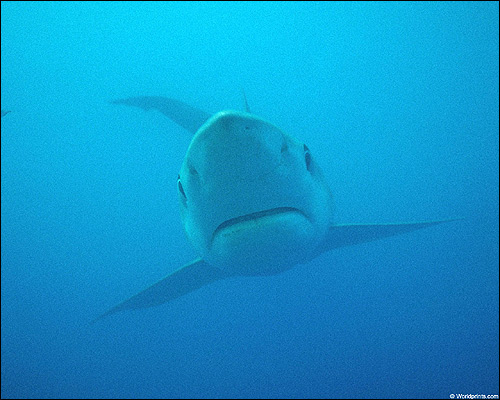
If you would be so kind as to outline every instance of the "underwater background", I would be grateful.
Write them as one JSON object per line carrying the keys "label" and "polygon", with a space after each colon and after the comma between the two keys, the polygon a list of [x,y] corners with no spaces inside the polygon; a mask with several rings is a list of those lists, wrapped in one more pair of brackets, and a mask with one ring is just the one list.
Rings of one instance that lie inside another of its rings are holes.
{"label": "underwater background", "polygon": [[[449,398],[453,394],[498,394],[499,360],[499,169],[499,2],[392,3],[266,2],[1,2],[1,105],[10,112],[1,121],[1,398],[160,398],[167,397],[348,398]],[[383,223],[465,218],[412,233],[326,253],[313,261],[272,277],[234,278],[214,283],[159,307],[116,314],[91,325],[92,319],[197,257],[184,235],[179,213],[175,179],[192,136],[159,113],[110,104],[114,99],[153,94],[178,99],[208,112],[244,108],[243,88],[252,111],[308,144],[331,185],[338,223]]]}

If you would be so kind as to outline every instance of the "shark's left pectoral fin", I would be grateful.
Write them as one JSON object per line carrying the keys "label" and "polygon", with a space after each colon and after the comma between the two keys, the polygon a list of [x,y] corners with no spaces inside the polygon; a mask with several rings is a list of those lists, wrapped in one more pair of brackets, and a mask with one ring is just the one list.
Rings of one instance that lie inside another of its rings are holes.
{"label": "shark's left pectoral fin", "polygon": [[208,264],[201,259],[197,259],[174,272],[155,284],[137,294],[114,307],[92,321],[93,323],[105,317],[120,311],[152,307],[157,306],[186,294],[202,287],[210,283],[228,277],[224,273]]}
{"label": "shark's left pectoral fin", "polygon": [[388,237],[406,233],[446,222],[458,221],[460,219],[449,219],[447,220],[442,220],[425,222],[409,223],[379,224],[355,224],[335,225],[330,228],[325,238],[317,250],[318,255],[326,251],[342,247],[368,242]]}

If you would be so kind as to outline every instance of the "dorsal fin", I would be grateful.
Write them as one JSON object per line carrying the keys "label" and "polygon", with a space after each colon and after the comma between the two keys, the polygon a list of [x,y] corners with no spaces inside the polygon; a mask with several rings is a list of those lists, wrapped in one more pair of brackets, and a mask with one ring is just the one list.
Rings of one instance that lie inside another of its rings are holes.
{"label": "dorsal fin", "polygon": [[251,113],[247,100],[247,99],[244,89],[241,89],[242,93],[245,106],[245,110],[247,113]]}
{"label": "dorsal fin", "polygon": [[145,110],[156,109],[166,116],[174,122],[193,134],[210,118],[211,114],[205,112],[180,101],[164,97],[156,96],[142,96],[140,97],[134,97],[126,99],[122,99],[111,101],[112,104],[123,104],[138,107]]}

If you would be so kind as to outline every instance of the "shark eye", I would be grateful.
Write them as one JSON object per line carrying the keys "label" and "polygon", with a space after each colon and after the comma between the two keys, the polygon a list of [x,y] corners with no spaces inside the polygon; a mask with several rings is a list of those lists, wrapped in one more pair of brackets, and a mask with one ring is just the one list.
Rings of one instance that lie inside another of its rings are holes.
{"label": "shark eye", "polygon": [[305,162],[307,170],[311,172],[311,165],[312,159],[309,148],[305,145],[304,146],[304,154]]}
{"label": "shark eye", "polygon": [[182,185],[179,174],[178,177],[177,183],[179,192],[181,193],[185,201],[186,199],[187,198]]}

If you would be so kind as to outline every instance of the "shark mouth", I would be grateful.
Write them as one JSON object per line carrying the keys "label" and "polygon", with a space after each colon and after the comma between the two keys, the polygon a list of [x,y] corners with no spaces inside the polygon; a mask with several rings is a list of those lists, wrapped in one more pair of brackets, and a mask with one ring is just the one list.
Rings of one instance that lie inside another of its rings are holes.
{"label": "shark mouth", "polygon": [[222,223],[217,227],[212,236],[212,241],[218,233],[229,227],[249,221],[256,221],[256,220],[272,216],[277,215],[288,213],[298,213],[302,215],[307,218],[307,216],[300,210],[296,208],[290,207],[280,207],[257,212],[248,214],[227,220]]}

